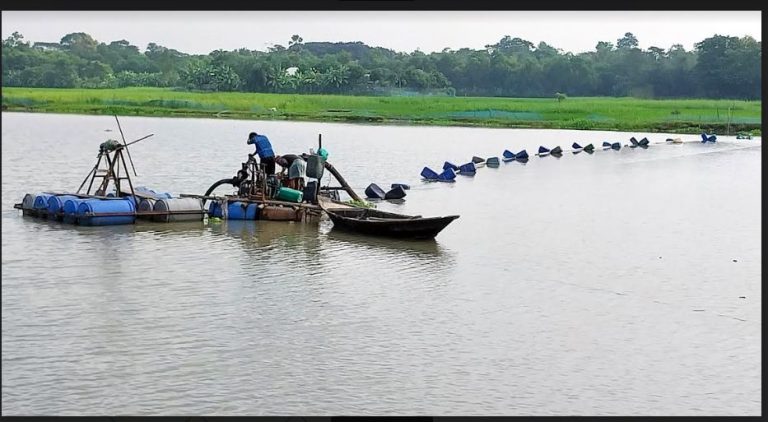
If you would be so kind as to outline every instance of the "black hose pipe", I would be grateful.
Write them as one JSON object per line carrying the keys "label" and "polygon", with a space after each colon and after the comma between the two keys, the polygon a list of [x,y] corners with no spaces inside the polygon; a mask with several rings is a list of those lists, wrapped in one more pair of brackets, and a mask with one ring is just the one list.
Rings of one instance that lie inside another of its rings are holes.
{"label": "black hose pipe", "polygon": [[[204,196],[208,196],[219,186],[223,184],[229,184],[235,186],[239,185],[239,181],[233,178],[228,178],[230,179],[222,179],[216,182],[212,185],[209,188],[204,195]],[[207,200],[207,199],[203,199],[203,206],[204,208]]]}

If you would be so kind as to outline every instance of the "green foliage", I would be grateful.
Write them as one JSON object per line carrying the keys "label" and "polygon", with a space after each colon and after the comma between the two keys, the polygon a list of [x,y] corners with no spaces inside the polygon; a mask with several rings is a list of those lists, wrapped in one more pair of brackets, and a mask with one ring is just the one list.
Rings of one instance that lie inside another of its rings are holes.
{"label": "green foliage", "polygon": [[666,50],[655,46],[642,51],[636,37],[628,32],[614,43],[600,41],[593,51],[576,54],[564,52],[543,42],[537,45],[525,40],[508,36],[479,50],[466,48],[427,54],[420,51],[402,53],[357,42],[306,42],[298,35],[292,35],[287,48],[277,45],[264,52],[243,48],[232,51],[216,50],[207,55],[190,55],[150,42],[144,52],[125,39],[103,43],[82,32],[65,34],[59,43],[28,42],[17,31],[3,41],[2,58],[3,86],[104,88],[137,86],[168,87],[199,91],[232,91],[315,94],[393,95],[429,95],[544,98],[555,92],[565,92],[573,96],[639,96],[645,98],[718,98],[759,99],[761,94],[761,43],[749,37],[714,36],[697,43],[695,51],[687,51],[678,44]]}
{"label": "green foliage", "polygon": [[364,200],[355,200],[351,199],[346,201],[345,202],[345,203],[355,207],[366,208],[376,208],[376,205],[372,203],[368,202]]}
{"label": "green foliage", "polygon": [[186,88],[191,90],[210,91],[235,91],[240,84],[240,78],[227,64],[216,64],[212,63],[208,64],[201,62],[191,62],[186,69],[182,71],[180,77]]}

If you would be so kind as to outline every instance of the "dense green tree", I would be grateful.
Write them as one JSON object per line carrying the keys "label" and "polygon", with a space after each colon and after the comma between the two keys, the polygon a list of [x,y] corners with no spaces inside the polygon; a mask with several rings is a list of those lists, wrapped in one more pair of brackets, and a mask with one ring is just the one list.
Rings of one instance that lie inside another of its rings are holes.
{"label": "dense green tree", "polygon": [[676,44],[666,50],[656,45],[642,51],[636,37],[629,31],[613,42],[599,41],[593,51],[576,54],[562,51],[544,42],[537,43],[507,35],[481,49],[450,49],[428,54],[418,50],[406,53],[356,42],[306,42],[297,34],[290,37],[287,48],[276,44],[265,52],[243,48],[232,51],[217,50],[205,55],[190,55],[153,43],[148,44],[144,52],[125,39],[102,43],[81,32],[66,34],[59,43],[27,42],[20,33],[15,32],[2,42],[2,86],[61,87],[87,87],[156,86],[215,91],[241,90],[250,92],[356,94],[441,93],[468,96],[551,97],[556,91],[572,96],[699,97],[757,99],[761,92],[761,43],[750,37],[713,36],[698,43],[692,52]]}

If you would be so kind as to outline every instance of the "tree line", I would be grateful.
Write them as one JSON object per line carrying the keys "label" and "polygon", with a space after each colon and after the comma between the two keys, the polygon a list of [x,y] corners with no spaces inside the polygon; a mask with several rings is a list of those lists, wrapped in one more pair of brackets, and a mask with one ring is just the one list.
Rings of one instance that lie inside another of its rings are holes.
{"label": "tree line", "polygon": [[523,39],[507,36],[483,49],[450,49],[428,54],[418,51],[405,53],[357,42],[305,42],[298,34],[291,37],[286,46],[275,45],[264,52],[243,48],[232,51],[216,50],[206,55],[188,54],[153,43],[148,44],[144,51],[124,40],[102,43],[83,32],[66,34],[58,43],[25,41],[21,34],[14,32],[2,44],[2,86],[78,88],[171,87],[185,90],[367,95],[416,95],[420,94],[501,97],[551,97],[556,94],[574,96],[629,96],[651,98],[714,98],[757,99],[761,97],[761,43],[752,38],[715,35],[696,43],[693,51],[687,51],[678,43],[667,49],[656,47],[640,50],[637,38],[629,32],[615,42],[599,41],[593,51],[576,54],[560,50],[542,41],[537,45]]}

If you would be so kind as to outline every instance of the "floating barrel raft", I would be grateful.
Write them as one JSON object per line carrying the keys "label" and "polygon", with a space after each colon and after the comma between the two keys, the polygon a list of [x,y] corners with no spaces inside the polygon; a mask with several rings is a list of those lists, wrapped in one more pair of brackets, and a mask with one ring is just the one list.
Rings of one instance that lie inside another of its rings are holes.
{"label": "floating barrel raft", "polygon": [[[469,162],[458,167],[448,160],[444,162],[443,167],[446,171],[450,169],[455,170],[458,175],[475,176],[478,167],[498,167],[499,157],[491,157],[484,159],[474,155]],[[668,138],[663,142],[657,142],[653,144],[662,145],[689,143],[716,143],[716,135],[703,132],[700,136],[702,141],[684,141],[680,138]],[[505,148],[501,155],[501,161],[506,163],[516,161],[524,163],[528,161],[529,156],[525,148],[517,153]],[[550,149],[541,145],[535,155],[542,157],[550,155],[560,158],[565,151],[559,146]],[[637,140],[634,136],[629,138],[629,148],[646,149],[652,144],[647,137]],[[570,150],[574,155],[583,151],[589,154],[595,153],[595,147],[592,143],[582,146],[577,142],[573,142]],[[425,166],[420,174],[425,181],[438,181],[442,175]],[[621,142],[602,141],[603,150],[621,150],[622,146]],[[752,139],[751,135],[743,134],[738,134],[735,139]]]}
{"label": "floating barrel raft", "polygon": [[169,193],[152,194],[155,198],[143,197],[150,194],[148,189],[144,194],[118,196],[114,193],[109,196],[102,196],[66,193],[46,193],[26,194],[20,204],[15,204],[14,207],[22,210],[23,215],[60,221],[70,224],[93,226],[130,224],[135,223],[137,217],[167,222],[176,221],[202,220],[204,213],[201,200],[192,198],[171,198]]}

